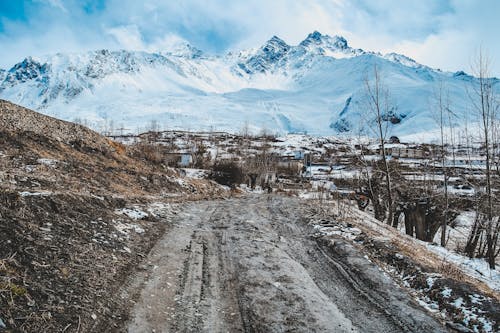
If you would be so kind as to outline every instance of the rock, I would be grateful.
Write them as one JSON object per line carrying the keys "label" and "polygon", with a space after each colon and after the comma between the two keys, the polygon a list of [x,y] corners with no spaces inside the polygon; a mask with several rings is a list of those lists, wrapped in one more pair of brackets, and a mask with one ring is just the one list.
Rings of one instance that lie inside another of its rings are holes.
{"label": "rock", "polygon": [[448,322],[446,322],[446,326],[458,332],[465,333],[472,333],[473,331],[462,325],[458,323]]}
{"label": "rock", "polygon": [[7,328],[7,327],[1,318],[0,319],[0,330],[3,330]]}

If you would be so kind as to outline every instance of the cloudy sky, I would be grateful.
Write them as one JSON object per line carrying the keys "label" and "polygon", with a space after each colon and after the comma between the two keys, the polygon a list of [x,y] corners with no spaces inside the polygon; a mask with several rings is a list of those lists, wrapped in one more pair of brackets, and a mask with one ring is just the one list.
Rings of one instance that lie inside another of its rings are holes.
{"label": "cloudy sky", "polygon": [[259,46],[273,35],[279,36],[290,44],[297,44],[309,33],[315,30],[332,35],[336,34],[345,36],[351,46],[373,51],[402,53],[432,67],[453,71],[461,69],[470,72],[471,60],[481,46],[489,53],[492,63],[492,71],[495,76],[500,76],[500,45],[498,37],[500,33],[500,1],[495,0],[254,0],[78,0],[0,0],[0,67],[8,68],[28,55],[36,56],[60,52],[75,52],[100,48],[117,49],[121,48],[154,51],[167,49],[178,40],[185,39],[195,46],[210,53],[221,53],[231,50]]}

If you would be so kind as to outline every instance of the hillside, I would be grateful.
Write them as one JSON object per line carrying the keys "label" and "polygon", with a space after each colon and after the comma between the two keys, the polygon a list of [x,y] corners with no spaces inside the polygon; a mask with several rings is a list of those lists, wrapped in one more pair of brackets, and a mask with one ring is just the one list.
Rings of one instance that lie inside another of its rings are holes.
{"label": "hillside", "polygon": [[[58,118],[84,123],[101,132],[133,132],[150,128],[153,122],[164,129],[213,130],[239,132],[246,125],[253,133],[265,129],[280,133],[305,132],[315,135],[329,135],[341,133],[355,136],[362,130],[368,133],[373,119],[365,114],[366,100],[364,82],[376,64],[390,93],[387,120],[392,135],[417,137],[437,128],[432,111],[433,96],[442,82],[448,91],[457,124],[467,117],[469,122],[475,122],[470,113],[470,91],[474,78],[464,72],[448,73],[422,65],[403,55],[392,53],[384,55],[351,47],[343,37],[325,35],[314,31],[295,47],[275,36],[258,48],[214,56],[206,54],[187,44],[182,49],[169,52],[150,53],[125,50],[117,51],[101,50],[78,54],[58,54],[39,59],[28,57],[6,71],[0,71],[0,97]],[[498,80],[493,79],[494,88],[500,90]]]}
{"label": "hillside", "polygon": [[63,331],[68,322],[79,323],[71,331],[88,331],[97,323],[93,317],[93,310],[103,313],[108,323],[113,316],[121,316],[115,310],[117,301],[105,296],[116,292],[120,284],[168,226],[157,219],[168,211],[171,201],[219,196],[223,193],[220,188],[208,181],[183,179],[175,171],[149,161],[131,147],[124,147],[84,127],[45,116],[5,101],[0,102],[0,331],[7,327],[12,332]]}

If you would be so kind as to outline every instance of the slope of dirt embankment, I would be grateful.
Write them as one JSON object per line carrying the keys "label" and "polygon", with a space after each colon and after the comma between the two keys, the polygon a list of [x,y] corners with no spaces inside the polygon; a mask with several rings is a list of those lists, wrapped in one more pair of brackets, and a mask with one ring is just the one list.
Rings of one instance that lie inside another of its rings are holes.
{"label": "slope of dirt embankment", "polygon": [[401,233],[396,229],[375,219],[367,213],[345,204],[340,207],[334,202],[310,200],[306,205],[311,224],[317,231],[318,241],[324,249],[336,257],[345,257],[345,249],[339,245],[339,239],[351,241],[359,249],[373,262],[411,295],[417,302],[445,324],[453,332],[498,332],[500,319],[500,295],[496,289],[468,274],[467,270],[456,263],[431,251],[426,243]]}
{"label": "slope of dirt embankment", "polygon": [[112,141],[82,126],[45,116],[0,99],[0,331],[23,332],[90,332],[97,322],[119,318],[122,314],[115,311],[118,302],[107,296],[116,293],[125,277],[149,250],[166,226],[151,207],[156,207],[156,212],[168,208],[169,202],[225,195],[219,187],[209,181],[181,179],[177,172],[162,165],[149,163],[146,156]]}

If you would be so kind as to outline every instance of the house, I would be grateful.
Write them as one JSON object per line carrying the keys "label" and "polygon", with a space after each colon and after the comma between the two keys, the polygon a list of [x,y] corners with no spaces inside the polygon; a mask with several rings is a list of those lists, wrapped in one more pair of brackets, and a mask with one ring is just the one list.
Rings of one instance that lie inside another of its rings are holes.
{"label": "house", "polygon": [[296,160],[303,160],[304,158],[304,151],[299,150],[295,150],[294,152],[293,150],[293,158]]}
{"label": "house", "polygon": [[[430,152],[422,146],[418,145],[410,145],[398,143],[388,143],[384,145],[385,151],[385,155],[395,158],[416,158],[414,159],[429,158]],[[380,144],[373,144],[368,147],[369,151],[377,155],[382,155],[382,149]]]}
{"label": "house", "polygon": [[180,154],[180,160],[178,163],[178,165],[182,167],[186,167],[190,166],[193,162],[193,158],[192,154],[188,153],[184,153]]}
{"label": "house", "polygon": [[392,148],[391,152],[393,157],[398,158],[423,158],[427,157],[424,150],[419,148],[420,147],[413,147],[406,146],[402,147],[398,147]]}
{"label": "house", "polygon": [[277,168],[280,170],[284,170],[292,172],[294,174],[299,175],[302,170],[304,166],[303,162],[301,161],[286,159],[282,159],[277,162]]}
{"label": "house", "polygon": [[303,160],[305,156],[305,155],[304,151],[300,150],[292,150],[294,151],[287,150],[281,154],[280,159],[285,160]]}
{"label": "house", "polygon": [[277,179],[277,175],[275,171],[261,171],[263,172],[253,173],[248,173],[246,176],[248,188],[254,189],[256,185],[262,186],[260,187],[262,188],[266,188],[276,183]]}
{"label": "house", "polygon": [[193,157],[192,153],[188,152],[165,152],[164,154],[166,155],[165,160],[166,164],[173,167],[177,166],[180,167],[188,167],[192,165],[193,163]]}

